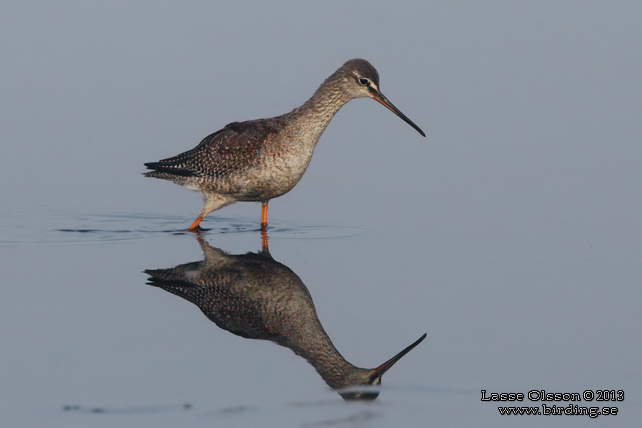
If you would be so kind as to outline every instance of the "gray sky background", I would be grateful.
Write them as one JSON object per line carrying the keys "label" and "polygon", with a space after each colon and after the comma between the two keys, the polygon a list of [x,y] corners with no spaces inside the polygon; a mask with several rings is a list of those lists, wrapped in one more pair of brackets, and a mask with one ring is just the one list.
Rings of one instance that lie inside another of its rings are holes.
{"label": "gray sky background", "polygon": [[[351,57],[366,57],[380,70],[382,91],[429,134],[427,139],[417,138],[412,129],[375,103],[361,99],[346,106],[327,129],[307,174],[300,187],[270,207],[284,215],[298,209],[305,218],[325,216],[310,202],[318,198],[332,202],[338,188],[349,187],[361,203],[410,208],[409,199],[419,199],[418,210],[448,210],[451,216],[482,209],[515,210],[512,215],[541,215],[536,208],[562,210],[574,198],[605,212],[620,208],[623,215],[639,218],[638,175],[642,150],[639,143],[641,102],[640,7],[638,2],[393,2],[336,2],[309,3],[281,2],[198,3],[156,2],[153,6],[128,2],[4,2],[0,6],[2,63],[1,198],[3,205],[42,204],[55,208],[99,211],[184,212],[184,206],[199,205],[198,197],[178,188],[167,191],[176,205],[159,201],[159,195],[169,184],[141,179],[142,163],[174,155],[197,144],[205,136],[229,122],[283,114],[307,99],[326,76]],[[388,188],[385,182],[369,185],[376,177],[406,173],[407,188]],[[253,203],[228,209],[255,213]]]}

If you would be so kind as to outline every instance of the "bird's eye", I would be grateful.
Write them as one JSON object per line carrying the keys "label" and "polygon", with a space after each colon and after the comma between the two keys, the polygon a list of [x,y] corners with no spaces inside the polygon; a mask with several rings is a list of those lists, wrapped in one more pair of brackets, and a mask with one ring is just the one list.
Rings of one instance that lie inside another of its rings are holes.
{"label": "bird's eye", "polygon": [[361,78],[360,77],[359,82],[362,86],[367,86],[369,83],[369,79],[365,78]]}

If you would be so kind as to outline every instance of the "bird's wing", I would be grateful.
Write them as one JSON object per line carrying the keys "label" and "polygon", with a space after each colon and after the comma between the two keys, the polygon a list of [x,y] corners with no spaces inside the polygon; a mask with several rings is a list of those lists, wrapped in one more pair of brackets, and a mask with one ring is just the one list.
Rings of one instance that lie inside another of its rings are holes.
{"label": "bird's wing", "polygon": [[247,293],[248,288],[243,281],[246,273],[235,269],[208,270],[204,262],[193,262],[166,269],[144,270],[149,276],[147,284],[157,287],[183,298],[199,307],[207,317],[221,328],[244,338],[271,340],[275,335],[265,323],[260,302],[253,298],[252,287]]}
{"label": "bird's wing", "polygon": [[144,164],[150,169],[162,172],[167,172],[175,175],[205,177],[221,177],[252,164],[261,152],[262,145],[269,136],[277,132],[278,126],[275,119],[264,119],[244,122],[234,122],[227,125],[222,129],[204,138],[197,147],[173,157],[150,163]]}

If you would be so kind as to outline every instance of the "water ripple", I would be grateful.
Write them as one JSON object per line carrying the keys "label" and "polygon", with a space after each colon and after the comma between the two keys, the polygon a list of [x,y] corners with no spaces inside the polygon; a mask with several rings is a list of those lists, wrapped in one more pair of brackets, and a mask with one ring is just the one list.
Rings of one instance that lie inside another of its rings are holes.
{"label": "water ripple", "polygon": [[[181,216],[146,214],[72,214],[30,211],[25,213],[0,212],[0,247],[6,247],[29,244],[62,245],[105,243],[139,239],[170,234],[179,235],[186,234],[185,226],[192,222],[189,218]],[[365,229],[350,227],[326,225],[297,225],[273,219],[268,228],[269,239],[338,239],[358,236],[365,233]],[[259,233],[259,226],[257,220],[253,218],[209,216],[202,224],[205,235]]]}

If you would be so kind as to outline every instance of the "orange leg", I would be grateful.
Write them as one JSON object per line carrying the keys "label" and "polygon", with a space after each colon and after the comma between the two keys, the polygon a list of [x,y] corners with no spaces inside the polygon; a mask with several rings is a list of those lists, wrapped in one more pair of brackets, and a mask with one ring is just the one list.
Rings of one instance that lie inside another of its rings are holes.
{"label": "orange leg", "polygon": [[267,218],[268,202],[262,202],[261,222],[260,224],[261,230],[265,230],[267,227]]}
{"label": "orange leg", "polygon": [[265,229],[262,228],[260,231],[261,235],[262,249],[263,251],[267,251],[268,249],[268,237]]}
{"label": "orange leg", "polygon": [[203,218],[200,216],[196,218],[196,219],[190,226],[187,230],[190,231],[194,231],[199,225]]}

